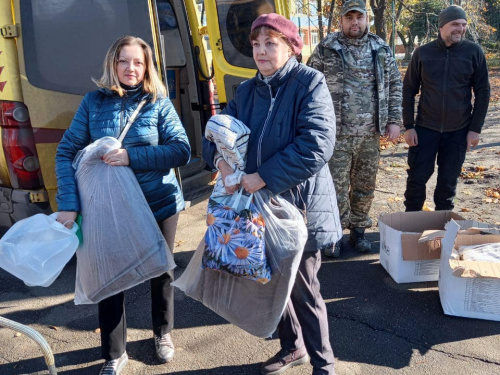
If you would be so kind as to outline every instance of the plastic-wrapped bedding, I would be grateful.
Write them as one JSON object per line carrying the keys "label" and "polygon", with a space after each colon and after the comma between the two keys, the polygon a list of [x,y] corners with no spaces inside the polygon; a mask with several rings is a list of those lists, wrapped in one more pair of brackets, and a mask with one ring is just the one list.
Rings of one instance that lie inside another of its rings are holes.
{"label": "plastic-wrapped bedding", "polygon": [[[207,123],[205,130],[205,137],[216,145],[218,156],[225,160],[236,172],[229,177],[230,181],[226,180],[226,184],[230,186],[238,183],[244,173],[246,162],[246,156],[250,131],[248,127],[239,120],[229,115],[218,114],[211,117]],[[220,173],[214,186],[211,198],[228,195],[226,191]]]}
{"label": "plastic-wrapped bedding", "polygon": [[76,177],[81,205],[83,244],[77,251],[77,266],[75,296],[75,304],[92,304],[132,287],[146,280],[158,276],[175,267],[175,263],[161,232],[132,170],[126,166],[108,166],[100,158],[110,151],[121,147],[120,142],[113,137],[102,137],[78,153],[73,164],[76,170]]}
{"label": "plastic-wrapped bedding", "polygon": [[275,330],[287,304],[295,279],[305,243],[307,239],[307,231],[303,216],[298,209],[281,197],[272,197],[265,189],[255,193],[253,202],[265,220],[266,225],[265,238],[267,255],[272,271],[271,281],[265,284],[257,283],[251,280],[223,272],[210,269],[201,269],[205,245],[204,239],[199,245],[186,269],[179,279],[172,284],[185,292],[185,294],[201,302],[206,306],[231,323],[258,337],[270,337]]}
{"label": "plastic-wrapped bedding", "polygon": [[461,246],[459,249],[460,258],[463,260],[482,261],[500,263],[500,243],[488,243],[484,244],[465,246]]}

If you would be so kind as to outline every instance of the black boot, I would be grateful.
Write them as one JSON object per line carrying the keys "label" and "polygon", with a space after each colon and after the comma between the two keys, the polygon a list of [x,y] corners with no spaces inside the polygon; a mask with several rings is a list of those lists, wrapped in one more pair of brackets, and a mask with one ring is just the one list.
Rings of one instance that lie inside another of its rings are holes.
{"label": "black boot", "polygon": [[352,228],[350,232],[350,240],[349,238],[350,245],[354,247],[357,251],[362,252],[370,252],[371,250],[371,243],[364,237],[365,228]]}
{"label": "black boot", "polygon": [[337,258],[340,256],[340,252],[342,248],[342,239],[338,239],[340,240],[336,243],[328,246],[323,249],[324,255],[328,257]]}

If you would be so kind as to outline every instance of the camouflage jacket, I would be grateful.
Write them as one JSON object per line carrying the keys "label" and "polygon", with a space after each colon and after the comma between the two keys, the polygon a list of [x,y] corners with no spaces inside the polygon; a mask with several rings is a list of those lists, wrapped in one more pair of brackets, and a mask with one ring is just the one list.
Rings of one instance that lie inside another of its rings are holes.
{"label": "camouflage jacket", "polygon": [[[374,34],[368,32],[368,42],[371,46],[373,58],[375,66],[377,87],[377,105],[378,111],[377,124],[378,130],[381,134],[385,134],[386,124],[402,126],[402,84],[401,75],[397,67],[395,60],[389,47],[381,38]],[[316,48],[306,64],[324,73],[333,100],[337,122],[337,136],[341,128],[342,110],[341,106],[344,89],[343,73],[344,69],[344,56],[343,47],[339,40],[340,32],[330,33]]]}

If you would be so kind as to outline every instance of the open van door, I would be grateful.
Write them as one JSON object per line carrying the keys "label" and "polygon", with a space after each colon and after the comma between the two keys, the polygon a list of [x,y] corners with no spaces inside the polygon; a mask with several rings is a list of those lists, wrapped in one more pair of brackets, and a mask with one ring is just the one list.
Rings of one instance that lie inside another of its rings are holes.
{"label": "open van door", "polygon": [[237,87],[241,82],[254,76],[256,72],[256,66],[253,59],[251,45],[249,39],[252,23],[259,15],[273,12],[278,13],[288,18],[289,14],[288,2],[281,0],[204,0],[207,14],[207,24],[211,47],[219,100],[222,107],[233,98]]}
{"label": "open van door", "polygon": [[152,47],[155,63],[188,135],[192,152],[190,164],[181,168],[178,177],[183,179],[184,194],[210,181],[211,175],[201,157],[201,139],[206,121],[215,111],[212,102],[212,92],[206,53],[206,41],[199,31],[196,0],[46,0],[42,1],[20,0],[1,0],[0,5],[0,221],[0,234],[17,221],[37,213],[49,213],[57,208],[55,200],[57,185],[55,170],[55,156],[58,145],[85,93],[98,89],[91,79],[101,77],[103,60],[107,50],[116,39],[125,35],[139,36]]}

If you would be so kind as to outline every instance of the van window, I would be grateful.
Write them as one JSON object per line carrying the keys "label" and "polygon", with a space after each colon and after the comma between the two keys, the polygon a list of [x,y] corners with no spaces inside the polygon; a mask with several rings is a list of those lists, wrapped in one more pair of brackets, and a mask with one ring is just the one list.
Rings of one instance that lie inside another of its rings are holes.
{"label": "van window", "polygon": [[153,41],[147,1],[125,0],[47,0],[41,1],[21,0],[21,24],[25,65],[28,81],[34,86],[48,90],[80,95],[97,88],[90,78],[101,78],[103,60],[108,49],[115,40],[124,35],[139,36],[151,45]]}
{"label": "van window", "polygon": [[220,22],[223,52],[226,59],[231,65],[253,69],[257,69],[252,56],[252,48],[249,39],[252,22],[261,14],[271,13],[276,12],[274,0],[259,0],[255,1],[241,0],[216,0],[218,17]]}

